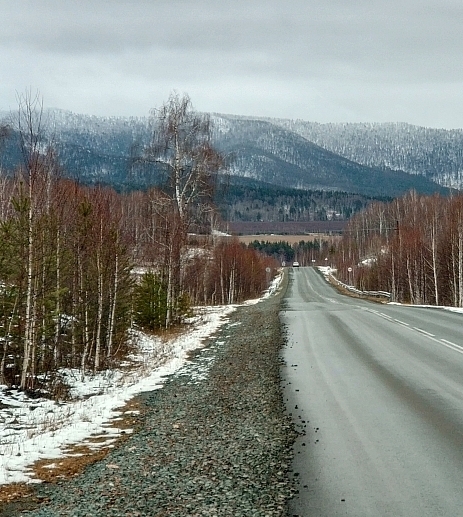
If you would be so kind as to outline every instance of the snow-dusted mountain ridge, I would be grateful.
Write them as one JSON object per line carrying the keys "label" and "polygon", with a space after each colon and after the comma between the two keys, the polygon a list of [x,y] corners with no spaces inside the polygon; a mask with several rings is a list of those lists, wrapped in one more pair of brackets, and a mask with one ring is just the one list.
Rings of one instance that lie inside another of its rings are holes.
{"label": "snow-dusted mountain ridge", "polygon": [[298,120],[272,119],[272,123],[277,124],[304,137],[322,147],[353,161],[372,167],[387,167],[394,170],[401,170],[411,174],[423,175],[441,185],[460,189],[463,185],[463,129],[450,130],[429,128],[403,123],[336,123],[322,124]]}
{"label": "snow-dusted mountain ridge", "polygon": [[[413,188],[422,193],[442,191],[442,186],[460,187],[463,183],[463,132],[438,130],[402,124],[319,124],[311,122],[212,114],[215,145],[228,157],[232,174],[280,186],[305,189],[340,190],[366,195],[395,196]],[[100,117],[76,114],[59,109],[45,109],[43,119],[49,139],[53,141],[65,171],[71,176],[87,182],[103,181],[117,185],[133,184],[140,180],[140,171],[134,171],[132,159],[149,140],[149,117]],[[19,158],[12,140],[0,152],[0,165],[7,169],[13,168]],[[0,119],[14,120],[14,114],[0,113]]]}

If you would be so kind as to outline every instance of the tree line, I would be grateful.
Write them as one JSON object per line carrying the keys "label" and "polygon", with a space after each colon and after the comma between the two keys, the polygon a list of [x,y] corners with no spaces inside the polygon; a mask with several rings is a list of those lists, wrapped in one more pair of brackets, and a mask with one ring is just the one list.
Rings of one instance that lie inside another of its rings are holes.
{"label": "tree line", "polygon": [[213,207],[210,202],[216,177],[222,167],[221,158],[211,146],[209,121],[195,113],[187,96],[172,95],[167,103],[153,113],[153,138],[139,159],[156,166],[156,174],[163,173],[165,181],[161,187],[121,194],[108,187],[83,185],[63,177],[58,157],[52,146],[44,145],[42,137],[42,110],[38,97],[20,97],[17,127],[23,162],[12,174],[0,174],[0,383],[32,391],[61,389],[60,368],[78,368],[82,375],[113,366],[127,354],[131,346],[130,329],[134,327],[155,331],[180,324],[191,314],[191,305],[236,303],[262,292],[270,279],[267,270],[276,266],[270,259],[237,243],[203,237],[200,243],[189,242],[188,234],[192,228],[209,234],[215,221]]}
{"label": "tree line", "polygon": [[339,274],[346,282],[355,283],[361,290],[381,290],[390,292],[394,301],[416,304],[449,305],[459,307],[463,307],[463,194],[446,197],[436,194],[432,196],[424,196],[412,191],[390,203],[374,203],[363,212],[355,216],[350,220],[336,254],[336,263]]}
{"label": "tree line", "polygon": [[284,222],[288,221],[341,220],[349,219],[353,214],[360,211],[373,201],[389,201],[390,199],[373,198],[351,193],[336,191],[326,191],[291,189],[243,178],[230,178],[230,184],[218,189],[216,196],[216,202],[223,217],[228,221],[275,221]]}
{"label": "tree line", "polygon": [[248,245],[248,247],[270,256],[282,264],[290,265],[293,261],[297,261],[303,266],[324,265],[335,252],[335,244],[338,239],[331,237],[321,237],[308,240],[301,240],[292,244],[285,240],[274,242],[255,240]]}

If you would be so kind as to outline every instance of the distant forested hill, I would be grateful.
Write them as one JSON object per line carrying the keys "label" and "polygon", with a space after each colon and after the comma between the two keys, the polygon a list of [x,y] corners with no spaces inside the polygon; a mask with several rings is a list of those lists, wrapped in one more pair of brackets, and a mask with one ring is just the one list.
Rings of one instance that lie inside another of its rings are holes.
{"label": "distant forested hill", "polygon": [[251,178],[281,186],[315,190],[338,190],[370,196],[396,196],[411,189],[427,194],[445,190],[424,176],[414,175],[384,167],[370,167],[354,162],[313,143],[293,130],[285,128],[269,120],[258,120],[232,116],[214,115],[213,119],[216,127],[216,141],[218,148],[231,158],[232,170],[233,174]]}
{"label": "distant forested hill", "polygon": [[428,128],[402,123],[338,123],[322,124],[298,120],[281,120],[271,119],[272,123],[276,124],[305,138],[328,150],[355,162],[372,167],[387,167],[394,170],[399,170],[412,174],[421,175],[443,186],[460,189],[463,185],[463,129],[452,130]]}
{"label": "distant forested hill", "polygon": [[[458,147],[459,132],[445,132],[410,126],[394,126],[320,125],[307,122],[252,118],[213,114],[215,146],[226,155],[232,177],[250,179],[284,188],[296,188],[302,191],[344,192],[367,197],[395,197],[414,188],[420,193],[447,192],[443,185],[458,184],[462,147]],[[149,118],[95,117],[75,114],[60,110],[45,110],[43,119],[46,129],[43,145],[52,144],[55,148],[64,173],[85,183],[108,183],[119,189],[143,188],[154,183],[157,177],[149,167],[145,167],[135,160],[150,139]],[[318,197],[324,204],[315,209],[307,200],[293,199],[294,205],[287,210],[283,194],[277,202],[283,216],[297,217],[323,210],[347,214],[351,210],[349,203],[342,208],[333,201],[326,204],[328,194]],[[0,150],[0,166],[5,170],[11,170],[21,161],[15,133]],[[257,217],[257,210],[270,210],[268,201],[262,200],[260,207],[251,209],[249,215],[234,196],[234,210],[237,217]],[[2,119],[14,118],[14,114],[3,113]]]}
{"label": "distant forested hill", "polygon": [[339,191],[307,190],[284,188],[275,185],[237,176],[230,176],[229,181],[217,190],[216,203],[220,210],[223,219],[232,222],[293,222],[339,220],[347,220],[355,213],[363,209],[373,200],[380,200],[389,201],[391,198],[375,198]]}

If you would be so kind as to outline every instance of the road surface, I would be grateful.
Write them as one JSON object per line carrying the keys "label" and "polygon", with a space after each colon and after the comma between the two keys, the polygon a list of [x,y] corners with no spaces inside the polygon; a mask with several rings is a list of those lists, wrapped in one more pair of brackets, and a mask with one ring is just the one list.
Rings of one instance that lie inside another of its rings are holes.
{"label": "road surface", "polygon": [[463,515],[463,315],[441,310],[370,303],[338,294],[314,268],[291,269],[291,284],[281,316],[287,328],[288,343],[284,351],[285,366],[282,373],[286,404],[301,434],[296,441],[292,475],[297,479],[299,492],[290,505],[290,515],[309,517],[362,516],[451,517]]}

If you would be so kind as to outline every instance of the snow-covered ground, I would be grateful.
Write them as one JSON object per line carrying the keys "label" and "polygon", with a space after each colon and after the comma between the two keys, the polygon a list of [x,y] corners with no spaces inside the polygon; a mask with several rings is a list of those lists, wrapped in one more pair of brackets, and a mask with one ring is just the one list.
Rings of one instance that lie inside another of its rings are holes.
{"label": "snow-covered ground", "polygon": [[[82,381],[78,371],[66,371],[74,401],[58,403],[45,399],[32,399],[15,390],[9,390],[4,386],[0,386],[0,485],[18,482],[37,482],[31,469],[34,462],[43,459],[60,458],[68,445],[81,443],[90,437],[104,436],[105,441],[99,444],[107,446],[122,433],[131,432],[126,429],[122,431],[114,426],[114,422],[121,414],[120,409],[137,394],[162,387],[166,376],[178,371],[187,361],[188,352],[201,347],[204,339],[211,335],[228,320],[228,316],[236,309],[236,305],[203,308],[190,322],[188,329],[177,337],[167,341],[138,332],[132,335],[139,352],[130,358],[130,367],[87,377]],[[267,297],[276,290],[281,280],[279,275],[263,297]],[[246,303],[255,303],[260,300],[254,300]],[[92,442],[94,447],[99,446]]]}
{"label": "snow-covered ground", "polygon": [[407,304],[403,304],[396,302],[389,302],[390,305],[397,305],[410,307],[415,308],[422,308],[437,309],[449,311],[463,314],[463,308],[456,307],[450,306],[425,305],[413,304],[415,305]]}

